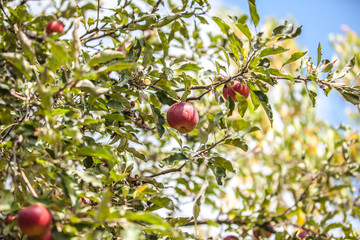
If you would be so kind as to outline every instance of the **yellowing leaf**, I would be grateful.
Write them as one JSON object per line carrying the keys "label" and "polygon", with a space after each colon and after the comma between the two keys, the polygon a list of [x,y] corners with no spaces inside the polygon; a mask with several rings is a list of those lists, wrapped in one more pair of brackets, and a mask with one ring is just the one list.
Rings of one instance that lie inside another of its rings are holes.
{"label": "yellowing leaf", "polygon": [[297,223],[298,225],[302,225],[305,224],[306,220],[306,216],[304,212],[301,210],[298,211],[298,216]]}
{"label": "yellowing leaf", "polygon": [[144,185],[139,187],[134,191],[133,196],[134,200],[140,193],[144,191],[147,187],[148,186]]}

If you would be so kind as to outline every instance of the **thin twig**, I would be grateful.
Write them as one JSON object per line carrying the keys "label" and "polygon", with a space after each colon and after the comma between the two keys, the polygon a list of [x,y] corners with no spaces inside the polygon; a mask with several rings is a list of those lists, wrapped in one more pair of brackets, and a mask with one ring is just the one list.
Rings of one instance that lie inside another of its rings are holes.
{"label": "thin twig", "polygon": [[[221,224],[231,224],[242,225],[246,225],[247,223],[246,221],[236,220],[231,220],[227,219],[225,220],[216,220],[216,223]],[[209,221],[212,222],[215,220],[203,220],[201,221],[197,221],[196,224],[199,225],[209,224]],[[191,226],[195,225],[195,221],[192,221],[185,224],[180,226],[180,227],[185,226]]]}
{"label": "thin twig", "polygon": [[100,0],[98,0],[97,13],[97,20],[95,29],[98,29],[99,19],[100,5]]}
{"label": "thin twig", "polygon": [[29,189],[31,193],[34,198],[38,198],[38,196],[36,192],[32,186],[30,182],[25,174],[22,170],[19,162],[18,165],[19,163],[18,167],[22,178],[26,184]]}
{"label": "thin twig", "polygon": [[180,167],[171,169],[168,169],[156,174],[151,175],[148,177],[156,177],[162,175],[163,175],[174,172],[180,172],[184,166],[185,166],[187,162],[183,163]]}
{"label": "thin twig", "polygon": [[153,14],[154,13],[158,10],[159,5],[161,4],[162,0],[158,0],[158,1],[153,7],[153,9],[151,13]]}
{"label": "thin twig", "polygon": [[196,153],[193,157],[199,156],[209,151],[215,147],[219,144],[224,141],[232,135],[230,134],[226,134],[223,138],[211,145],[211,146]]}

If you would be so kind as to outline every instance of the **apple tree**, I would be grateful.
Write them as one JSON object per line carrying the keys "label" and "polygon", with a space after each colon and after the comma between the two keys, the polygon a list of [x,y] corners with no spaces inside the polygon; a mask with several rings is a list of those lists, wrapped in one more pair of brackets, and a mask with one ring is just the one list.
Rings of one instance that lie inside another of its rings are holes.
{"label": "apple tree", "polygon": [[[347,103],[360,107],[360,89],[358,84],[347,79],[356,79],[360,54],[340,54],[338,63],[322,58],[321,43],[315,59],[311,59],[305,50],[298,47],[295,40],[301,33],[302,28],[287,21],[281,23],[271,19],[260,26],[255,0],[248,0],[250,14],[219,13],[216,17],[210,14],[211,4],[206,0],[190,0],[46,1],[41,14],[33,13],[38,3],[30,0],[14,1],[0,1],[0,218],[0,239],[7,239],[267,239],[327,239],[334,238],[359,239],[356,220],[360,215],[359,188],[359,134],[355,127],[342,125],[334,127],[316,117],[314,109],[318,93],[340,94]],[[45,207],[52,216],[43,225],[40,214],[29,210]],[[28,221],[21,220],[25,213]]]}

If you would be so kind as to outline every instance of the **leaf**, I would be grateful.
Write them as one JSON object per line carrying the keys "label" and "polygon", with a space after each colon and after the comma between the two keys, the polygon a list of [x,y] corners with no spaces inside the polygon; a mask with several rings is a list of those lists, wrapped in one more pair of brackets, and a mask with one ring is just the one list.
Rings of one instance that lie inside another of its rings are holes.
{"label": "leaf", "polygon": [[316,101],[317,93],[311,90],[308,90],[308,94],[311,100],[313,107],[315,107],[316,103]]}
{"label": "leaf", "polygon": [[35,54],[35,50],[33,46],[32,47],[32,42],[30,40],[25,34],[25,33],[20,30],[17,33],[18,37],[20,40],[22,44],[23,49],[29,60],[32,64],[36,64],[35,63],[34,59],[35,60],[34,56]]}
{"label": "leaf", "polygon": [[99,86],[95,86],[90,80],[84,79],[86,80],[81,80],[76,83],[75,87],[86,92],[93,94],[96,96],[101,95],[109,91],[111,89],[107,88],[104,88]]}
{"label": "leaf", "polygon": [[245,139],[236,138],[234,139],[228,139],[223,143],[226,144],[227,144],[235,146],[242,149],[242,150],[246,152],[248,150],[248,146],[244,140]]}
{"label": "leaf", "polygon": [[223,180],[226,176],[226,172],[225,169],[217,166],[215,166],[211,164],[209,164],[211,169],[213,172],[216,178],[218,186],[219,185],[223,185]]}
{"label": "leaf", "polygon": [[111,188],[107,188],[104,193],[102,197],[102,199],[99,205],[96,217],[96,219],[102,220],[100,219],[106,219],[108,216],[110,212],[111,202],[112,197],[112,193],[110,189]]}
{"label": "leaf", "polygon": [[252,39],[252,35],[250,31],[248,26],[245,23],[243,24],[239,22],[239,23],[236,24],[236,25],[239,29],[249,40],[250,42]]}
{"label": "leaf", "polygon": [[324,232],[325,233],[327,233],[329,230],[337,228],[342,228],[345,226],[341,223],[333,223],[329,224],[329,225],[325,227]]}
{"label": "leaf", "polygon": [[199,127],[198,131],[198,135],[199,139],[202,144],[206,144],[207,143],[209,134],[207,130],[203,127]]}
{"label": "leaf", "polygon": [[170,229],[171,227],[171,226],[168,222],[164,221],[161,217],[155,214],[148,212],[138,212],[126,211],[126,213],[124,217],[130,220],[137,221],[143,221],[150,224],[155,225],[162,226],[166,229]]}
{"label": "leaf", "polygon": [[155,107],[156,106],[151,105],[151,107],[152,111],[155,116],[157,125],[158,135],[159,133],[159,138],[161,138],[165,131],[164,127],[162,126],[165,124],[165,120],[161,114],[160,110]]}
{"label": "leaf", "polygon": [[233,127],[235,131],[242,131],[248,128],[249,126],[250,128],[250,124],[249,122],[242,119],[238,119],[232,122],[232,127]]}
{"label": "leaf", "polygon": [[262,57],[266,56],[271,55],[277,54],[285,52],[289,50],[289,48],[285,48],[280,46],[274,45],[270,46],[272,47],[266,48],[263,50],[261,52],[259,56]]}
{"label": "leaf", "polygon": [[19,71],[24,75],[26,79],[30,79],[30,78],[32,75],[32,70],[30,64],[25,58],[22,54],[13,52],[3,52],[5,53],[0,53],[0,55],[1,55],[9,62]]}
{"label": "leaf", "polygon": [[248,108],[248,103],[245,97],[237,92],[235,92],[236,94],[236,98],[238,101],[237,106],[238,112],[241,117],[245,117],[244,116]]}
{"label": "leaf", "polygon": [[278,70],[279,69],[269,68],[268,71],[270,74],[281,77],[284,77],[294,82],[295,82],[295,81],[294,77],[289,74],[283,73]]}
{"label": "leaf", "polygon": [[183,153],[176,153],[174,154],[173,154],[169,156],[164,159],[163,158],[163,162],[165,162],[169,165],[173,165],[175,161],[187,160],[189,158]]}
{"label": "leaf", "polygon": [[256,28],[257,24],[258,26],[259,20],[259,16],[257,12],[256,3],[255,5],[255,0],[248,0],[249,8],[251,17]]}
{"label": "leaf", "polygon": [[335,75],[332,80],[335,81],[335,80],[343,78],[348,72],[348,71],[354,67],[355,63],[355,59],[356,55],[354,55],[348,62],[345,66],[341,71],[341,72]]}
{"label": "leaf", "polygon": [[329,72],[331,71],[333,67],[333,63],[326,59],[325,59],[321,61],[321,64],[324,66],[322,72]]}
{"label": "leaf", "polygon": [[110,120],[123,121],[125,120],[124,115],[116,114],[105,114],[107,115],[103,115],[102,118],[108,119]]}
{"label": "leaf", "polygon": [[102,67],[97,71],[104,71],[108,72],[113,71],[120,71],[122,70],[134,68],[137,65],[134,62],[120,61],[112,64]]}
{"label": "leaf", "polygon": [[304,56],[307,52],[307,51],[303,52],[297,52],[292,54],[290,58],[291,59],[289,59],[281,66],[283,67],[288,64],[297,60]]}
{"label": "leaf", "polygon": [[262,106],[265,111],[272,127],[273,124],[273,114],[271,106],[269,103],[269,101],[267,95],[261,91],[252,91],[254,92],[256,96],[259,100]]}
{"label": "leaf", "polygon": [[109,102],[105,103],[105,105],[114,109],[120,112],[123,112],[121,111],[125,110],[125,106],[119,102],[115,100],[110,100]]}
{"label": "leaf", "polygon": [[286,21],[285,21],[284,25],[281,25],[274,28],[273,31],[272,36],[275,36],[280,35],[280,37],[278,39],[279,41],[282,40],[294,38],[300,35],[302,30],[301,31],[302,26],[298,27],[299,28],[294,29],[294,25]]}
{"label": "leaf", "polygon": [[76,153],[76,154],[86,156],[96,157],[101,158],[108,160],[112,160],[113,157],[111,152],[108,149],[98,145],[91,145],[93,146],[88,146],[80,148]]}
{"label": "leaf", "polygon": [[218,17],[213,16],[215,17],[212,17],[212,18],[217,24],[219,26],[221,30],[224,34],[228,35],[230,27],[220,18]]}
{"label": "leaf", "polygon": [[165,17],[158,21],[156,25],[155,26],[156,28],[160,28],[176,20],[182,16],[183,15],[178,14],[176,15],[170,15]]}
{"label": "leaf", "polygon": [[202,68],[195,64],[189,63],[187,63],[183,65],[178,69],[181,70],[190,70],[197,71],[202,69]]}
{"label": "leaf", "polygon": [[252,126],[248,128],[244,131],[243,137],[244,135],[245,137],[245,135],[256,131],[260,131],[262,129],[260,127],[256,126]]}
{"label": "leaf", "polygon": [[75,186],[74,181],[69,175],[64,172],[60,173],[58,173],[56,174],[59,179],[63,187],[62,189],[63,189],[66,196],[69,197],[73,206],[76,204],[77,200],[77,199],[74,188]]}
{"label": "leaf", "polygon": [[225,169],[231,172],[235,173],[235,171],[234,170],[231,162],[221,157],[214,157],[209,161],[213,164],[217,166]]}
{"label": "leaf", "polygon": [[162,48],[164,52],[164,58],[168,55],[169,43],[168,39],[166,38],[166,34],[160,29],[158,29],[158,34],[162,43]]}
{"label": "leaf", "polygon": [[147,187],[147,185],[143,185],[139,187],[134,191],[133,196],[133,198],[136,199],[139,194],[144,191]]}
{"label": "leaf", "polygon": [[317,67],[318,67],[321,61],[322,53],[321,43],[319,42],[317,50]]}
{"label": "leaf", "polygon": [[356,105],[360,104],[360,96],[352,93],[343,91],[338,89],[338,88],[335,89],[339,92],[340,92],[343,97],[349,102],[355,105]]}
{"label": "leaf", "polygon": [[101,63],[103,63],[107,62],[111,60],[120,59],[124,59],[125,55],[122,51],[118,51],[110,49],[106,49],[96,54],[88,61],[88,65],[91,66],[95,66]]}
{"label": "leaf", "polygon": [[172,105],[176,103],[176,101],[170,97],[165,93],[161,91],[158,91],[155,93],[161,103],[167,105],[171,106]]}
{"label": "leaf", "polygon": [[306,222],[306,216],[304,212],[300,209],[299,208],[297,215],[298,219],[297,220],[297,224],[301,226],[305,224]]}
{"label": "leaf", "polygon": [[[174,210],[174,204],[172,200],[170,198],[164,197],[163,197],[156,196],[151,199],[150,200],[150,201],[161,208],[165,208],[172,211]],[[153,207],[150,208],[153,209]],[[146,209],[149,210],[151,209]],[[158,207],[157,209],[159,209]]]}
{"label": "leaf", "polygon": [[197,225],[197,217],[199,216],[200,210],[200,200],[203,195],[204,195],[207,188],[209,184],[207,180],[206,179],[202,185],[200,190],[195,198],[193,208],[193,212],[195,224],[195,228]]}

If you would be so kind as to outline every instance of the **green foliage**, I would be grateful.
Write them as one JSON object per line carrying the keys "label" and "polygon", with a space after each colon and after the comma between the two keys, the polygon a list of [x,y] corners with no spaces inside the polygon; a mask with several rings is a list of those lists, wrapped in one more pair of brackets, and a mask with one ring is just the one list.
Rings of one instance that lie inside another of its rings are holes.
{"label": "green foliage", "polygon": [[[334,88],[349,102],[358,106],[360,102],[360,87],[341,82],[359,65],[358,54],[337,68],[334,62],[323,58],[320,42],[316,66],[306,55],[306,51],[297,47],[293,39],[300,35],[302,29],[286,21],[282,24],[266,21],[263,30],[250,31],[248,16],[207,16],[210,6],[206,0],[163,1],[159,0],[117,1],[111,9],[84,1],[64,1],[46,10],[42,16],[33,15],[26,1],[19,5],[12,1],[0,1],[0,149],[0,218],[17,214],[20,209],[35,202],[41,202],[49,209],[54,219],[52,233],[55,239],[194,239],[218,238],[230,232],[246,239],[252,239],[252,229],[268,230],[279,239],[294,239],[298,231],[306,230],[315,240],[334,235],[356,240],[359,236],[350,219],[360,216],[356,181],[359,177],[359,134],[349,127],[333,128],[314,117],[318,86],[327,94]],[[182,101],[190,102],[197,108],[200,118],[197,127],[190,133],[183,135],[170,128],[166,121],[166,112],[172,104]],[[222,98],[221,89],[232,81],[239,81],[250,89],[249,99],[237,93],[236,102]],[[0,221],[0,239],[25,239],[15,222]],[[44,32],[47,22],[58,19],[64,21],[67,34],[55,33],[48,35]],[[257,12],[255,0],[248,0],[252,24],[257,28],[260,18]],[[211,31],[203,30],[210,24]]]}

